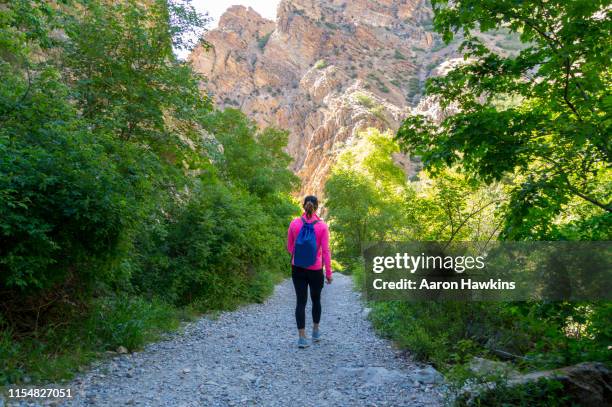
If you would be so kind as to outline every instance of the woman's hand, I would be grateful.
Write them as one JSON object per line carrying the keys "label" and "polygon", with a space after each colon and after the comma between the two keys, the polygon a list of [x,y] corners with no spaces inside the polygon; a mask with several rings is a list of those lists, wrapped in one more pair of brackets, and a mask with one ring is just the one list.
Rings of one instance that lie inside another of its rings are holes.
{"label": "woman's hand", "polygon": [[333,280],[333,276],[331,275],[327,276],[326,275],[326,280],[327,284],[331,284]]}

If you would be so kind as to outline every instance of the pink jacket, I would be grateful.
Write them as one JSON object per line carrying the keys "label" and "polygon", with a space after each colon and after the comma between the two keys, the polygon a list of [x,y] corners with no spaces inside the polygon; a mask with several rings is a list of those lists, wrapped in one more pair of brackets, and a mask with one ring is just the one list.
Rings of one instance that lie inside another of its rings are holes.
{"label": "pink jacket", "polygon": [[[314,270],[318,270],[323,268],[323,263],[325,266],[326,276],[330,278],[332,274],[331,263],[331,258],[329,246],[329,233],[328,226],[315,214],[309,219],[307,218],[305,213],[302,214],[307,223],[311,223],[317,220],[320,221],[314,225],[315,235],[317,243],[317,258],[315,263],[307,269]],[[293,255],[295,246],[295,242],[303,224],[301,218],[295,218],[289,225],[288,233],[287,248],[288,252],[292,254],[292,265],[293,263]]]}

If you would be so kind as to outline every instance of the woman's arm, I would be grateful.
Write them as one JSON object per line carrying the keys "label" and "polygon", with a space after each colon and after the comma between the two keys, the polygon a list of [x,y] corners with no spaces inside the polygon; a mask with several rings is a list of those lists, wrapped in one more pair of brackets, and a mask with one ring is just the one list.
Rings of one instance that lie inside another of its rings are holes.
{"label": "woman's arm", "polygon": [[328,280],[332,278],[331,259],[331,255],[329,245],[329,230],[326,224],[325,227],[321,242],[322,254],[324,264],[326,273],[326,277]]}
{"label": "woman's arm", "polygon": [[288,229],[287,246],[287,251],[291,254],[293,254],[293,252],[295,244],[295,236],[292,229],[293,222],[291,222]]}

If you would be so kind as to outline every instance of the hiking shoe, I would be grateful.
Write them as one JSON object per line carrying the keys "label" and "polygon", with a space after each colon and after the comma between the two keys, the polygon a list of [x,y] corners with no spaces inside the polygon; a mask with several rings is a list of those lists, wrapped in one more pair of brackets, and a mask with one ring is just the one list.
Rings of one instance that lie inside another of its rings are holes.
{"label": "hiking shoe", "polygon": [[322,339],[321,338],[320,330],[319,330],[314,331],[313,329],[312,334],[312,339],[314,342],[318,342]]}
{"label": "hiking shoe", "polygon": [[307,348],[309,345],[308,341],[306,338],[300,337],[298,340],[298,348]]}

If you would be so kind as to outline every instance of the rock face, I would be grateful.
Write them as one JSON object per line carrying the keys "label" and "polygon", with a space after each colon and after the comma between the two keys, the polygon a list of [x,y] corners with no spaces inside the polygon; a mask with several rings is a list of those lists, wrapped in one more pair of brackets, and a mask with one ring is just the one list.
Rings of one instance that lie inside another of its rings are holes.
{"label": "rock face", "polygon": [[[444,46],[439,38],[432,33],[432,10],[425,0],[282,0],[278,6],[276,22],[264,19],[252,9],[241,6],[230,7],[221,18],[217,27],[204,36],[213,49],[196,48],[189,58],[195,69],[207,77],[202,90],[212,93],[219,107],[238,107],[262,126],[276,126],[290,130],[288,152],[294,157],[293,170],[303,179],[302,192],[321,193],[327,176],[336,156],[357,132],[368,127],[396,130],[400,122],[419,101],[425,80],[439,63],[457,56],[454,45]],[[437,111],[427,104],[423,109]]]}

